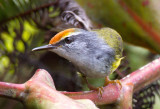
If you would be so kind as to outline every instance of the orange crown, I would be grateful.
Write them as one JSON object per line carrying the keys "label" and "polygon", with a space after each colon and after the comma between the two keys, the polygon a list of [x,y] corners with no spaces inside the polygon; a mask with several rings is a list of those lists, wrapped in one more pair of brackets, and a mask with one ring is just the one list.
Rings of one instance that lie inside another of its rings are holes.
{"label": "orange crown", "polygon": [[71,33],[75,31],[75,29],[73,28],[69,28],[71,29],[67,29],[58,33],[53,37],[52,38],[49,43],[50,44],[54,44],[58,42],[62,39],[69,35]]}

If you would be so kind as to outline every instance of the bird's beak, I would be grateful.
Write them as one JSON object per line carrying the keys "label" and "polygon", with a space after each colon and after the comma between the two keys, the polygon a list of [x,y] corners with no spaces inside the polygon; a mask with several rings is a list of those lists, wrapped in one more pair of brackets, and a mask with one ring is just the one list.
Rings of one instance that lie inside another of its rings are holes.
{"label": "bird's beak", "polygon": [[58,47],[58,46],[50,44],[46,45],[38,47],[32,49],[32,51],[37,51],[44,50],[48,50],[53,49]]}

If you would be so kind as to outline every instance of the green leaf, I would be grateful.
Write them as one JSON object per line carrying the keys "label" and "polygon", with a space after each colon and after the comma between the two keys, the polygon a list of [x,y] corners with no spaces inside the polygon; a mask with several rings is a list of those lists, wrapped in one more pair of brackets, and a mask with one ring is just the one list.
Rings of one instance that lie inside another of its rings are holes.
{"label": "green leaf", "polygon": [[6,48],[8,52],[12,52],[14,50],[13,43],[13,39],[14,38],[10,37],[10,35],[6,33],[2,33],[1,36],[4,42]]}
{"label": "green leaf", "polygon": [[7,67],[10,61],[8,57],[6,56],[1,56],[0,61],[1,59],[0,64],[0,65],[4,65],[2,66]]}
{"label": "green leaf", "polygon": [[16,49],[21,52],[24,52],[24,45],[22,41],[20,40],[16,42]]}

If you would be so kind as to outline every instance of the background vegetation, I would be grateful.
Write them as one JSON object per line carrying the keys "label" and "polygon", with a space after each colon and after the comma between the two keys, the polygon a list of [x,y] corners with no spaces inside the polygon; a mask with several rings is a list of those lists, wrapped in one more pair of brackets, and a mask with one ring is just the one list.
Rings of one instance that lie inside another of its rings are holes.
{"label": "background vegetation", "polygon": [[[109,27],[113,28],[119,32],[125,41],[124,46],[124,54],[125,58],[116,73],[110,76],[114,79],[117,78],[121,78],[132,71],[133,71],[148,63],[154,59],[159,57],[160,49],[160,22],[159,18],[160,16],[159,7],[157,5],[160,1],[158,0],[137,0],[136,2],[133,0],[103,0],[99,1],[95,0],[76,0],[76,2],[69,0],[0,0],[0,81],[4,81],[16,83],[22,83],[28,80],[34,73],[37,68],[43,68],[47,70],[52,76],[55,82],[57,90],[76,91],[84,90],[88,90],[78,74],[77,75],[76,70],[72,64],[66,60],[60,57],[53,53],[49,52],[37,52],[35,53],[31,52],[32,48],[46,44],[47,44],[51,37],[52,37],[58,32],[64,29],[71,27],[77,27],[85,29],[99,28],[104,27]],[[156,104],[153,109],[158,109],[158,97],[155,93],[159,94],[159,84],[160,83],[156,82],[134,94],[134,109],[140,109],[141,106],[144,109],[152,108],[156,98]],[[0,105],[1,109],[13,109],[24,108],[21,104],[15,101],[4,98],[0,98]],[[89,81],[96,86],[99,86],[103,84],[103,80],[95,80],[93,79]],[[78,5],[79,3],[82,7],[82,8]],[[88,17],[86,16],[85,12],[87,13]]]}

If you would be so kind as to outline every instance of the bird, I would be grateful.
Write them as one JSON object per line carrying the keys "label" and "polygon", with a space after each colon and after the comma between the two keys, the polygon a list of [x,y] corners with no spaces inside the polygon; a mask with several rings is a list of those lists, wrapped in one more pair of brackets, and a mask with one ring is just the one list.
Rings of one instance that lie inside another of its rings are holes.
{"label": "bird", "polygon": [[98,87],[98,88],[94,87],[88,83],[86,77],[91,78],[101,78],[106,77],[105,81],[105,85],[107,85],[111,83],[117,83],[121,85],[120,81],[118,80],[109,80],[108,75],[112,73],[117,69],[120,64],[122,59],[123,59],[122,55],[123,49],[123,41],[119,33],[117,32],[113,29],[106,27],[105,28],[89,30],[86,30],[78,28],[72,28],[66,29],[58,33],[54,36],[53,36],[49,42],[49,44],[38,47],[32,49],[32,51],[36,51],[45,50],[53,52],[66,59],[71,62],[82,75],[85,79],[89,88],[95,90],[99,90],[100,93],[102,93],[102,87]]}

